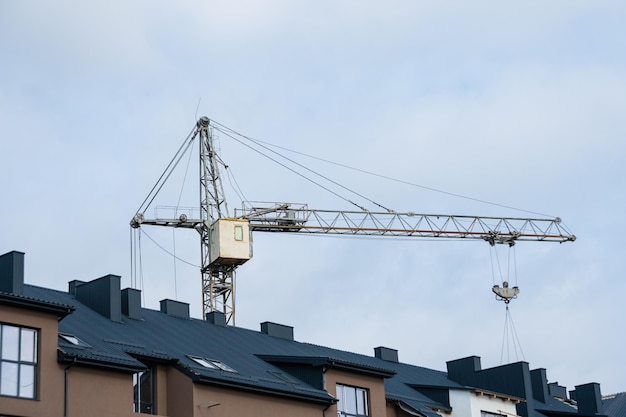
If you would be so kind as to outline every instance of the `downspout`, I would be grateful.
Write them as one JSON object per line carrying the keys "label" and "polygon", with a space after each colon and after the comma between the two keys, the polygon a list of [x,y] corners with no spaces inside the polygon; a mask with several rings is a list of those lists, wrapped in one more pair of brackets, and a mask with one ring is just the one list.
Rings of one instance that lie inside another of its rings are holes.
{"label": "downspout", "polygon": [[64,374],[64,417],[68,417],[68,388],[69,370],[76,362],[76,358],[73,358],[73,359],[72,363],[68,365],[65,369]]}

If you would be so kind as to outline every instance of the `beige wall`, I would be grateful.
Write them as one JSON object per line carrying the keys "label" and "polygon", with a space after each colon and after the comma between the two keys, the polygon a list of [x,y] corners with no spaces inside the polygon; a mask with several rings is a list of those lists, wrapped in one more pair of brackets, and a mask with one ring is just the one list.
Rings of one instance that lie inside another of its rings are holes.
{"label": "beige wall", "polygon": [[38,398],[34,400],[20,399],[0,396],[0,411],[4,414],[24,416],[63,416],[64,382],[64,373],[57,363],[58,319],[56,314],[44,313],[0,304],[0,322],[7,324],[14,324],[20,326],[34,328],[39,330],[39,344],[38,383],[37,388]]}
{"label": "beige wall", "polygon": [[[336,396],[336,385],[339,384],[352,386],[369,389],[369,399],[370,415],[373,417],[385,417],[387,409],[386,405],[384,385],[384,379],[380,377],[372,377],[333,369],[329,369],[325,375],[325,384],[327,392],[332,396]],[[337,416],[337,407],[333,405],[328,411],[327,416]]]}

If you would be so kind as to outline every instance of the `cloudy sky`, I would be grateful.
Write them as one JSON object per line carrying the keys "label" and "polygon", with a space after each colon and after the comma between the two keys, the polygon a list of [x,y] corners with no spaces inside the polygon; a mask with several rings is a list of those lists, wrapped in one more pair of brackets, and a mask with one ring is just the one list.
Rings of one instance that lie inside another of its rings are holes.
{"label": "cloudy sky", "polygon": [[[549,380],[569,387],[599,381],[604,394],[625,390],[624,233],[626,154],[624,112],[626,108],[626,6],[620,1],[501,2],[497,1],[329,2],[320,1],[160,2],[4,1],[0,3],[0,172],[2,199],[0,206],[0,252],[25,251],[27,283],[65,290],[70,279],[89,280],[110,273],[121,275],[124,288],[131,285],[129,221],[200,115],[208,117],[246,135],[302,154],[274,148],[365,197],[400,212],[511,216],[559,216],[578,240],[567,244],[520,242],[513,252],[477,241],[405,240],[254,233],[254,259],[239,268],[237,278],[237,326],[256,329],[267,320],[294,326],[296,339],[370,355],[378,345],[398,349],[401,361],[443,370],[446,361],[470,355],[481,356],[484,368],[524,358],[532,368],[546,368]],[[222,157],[247,200],[305,203],[315,209],[352,210],[354,206],[223,135],[218,140]],[[174,298],[190,303],[193,317],[201,317],[200,272],[143,238],[142,249],[144,307],[158,308],[159,299]],[[199,264],[199,238],[192,231],[145,230],[166,249],[191,264]],[[161,205],[197,205],[196,193],[181,192],[197,177],[197,162],[185,159],[180,167],[190,174],[176,177],[158,198]],[[492,295],[490,286],[504,278],[517,283],[522,293],[509,307],[522,351],[512,351],[512,339],[505,334],[505,306]],[[240,199],[225,182],[230,208],[239,207]],[[380,175],[370,175],[302,155],[309,155]],[[341,188],[341,193],[372,210],[376,207]]]}

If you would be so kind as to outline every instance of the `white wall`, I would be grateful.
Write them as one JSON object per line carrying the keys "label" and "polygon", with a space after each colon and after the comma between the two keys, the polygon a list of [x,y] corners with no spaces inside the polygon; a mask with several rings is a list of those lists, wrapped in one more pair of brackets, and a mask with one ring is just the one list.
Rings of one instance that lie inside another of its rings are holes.
{"label": "white wall", "polygon": [[514,402],[504,400],[499,398],[495,398],[485,395],[477,395],[475,392],[467,390],[450,390],[450,404],[453,410],[451,416],[454,417],[481,417],[481,411],[485,411],[497,414],[512,415],[517,415]]}

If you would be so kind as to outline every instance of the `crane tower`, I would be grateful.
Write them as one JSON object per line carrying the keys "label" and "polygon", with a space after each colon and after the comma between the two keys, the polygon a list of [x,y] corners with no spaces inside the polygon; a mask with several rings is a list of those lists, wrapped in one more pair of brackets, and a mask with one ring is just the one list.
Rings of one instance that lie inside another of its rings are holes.
{"label": "crane tower", "polygon": [[[390,210],[386,212],[327,210],[310,209],[306,204],[280,203],[244,202],[242,208],[230,215],[222,184],[219,166],[221,161],[217,155],[213,139],[213,127],[209,118],[201,117],[194,128],[130,222],[132,229],[147,225],[194,229],[200,234],[203,316],[212,311],[223,311],[227,323],[235,325],[235,273],[237,268],[252,257],[252,231],[362,236],[465,239],[487,241],[490,245],[503,244],[514,245],[517,241],[562,242],[574,241],[576,237],[567,231],[559,218],[526,218],[406,213],[400,213]],[[175,218],[146,218],[144,214],[182,156],[196,139],[199,145],[200,186],[199,207],[200,218],[190,218],[185,213]]]}

